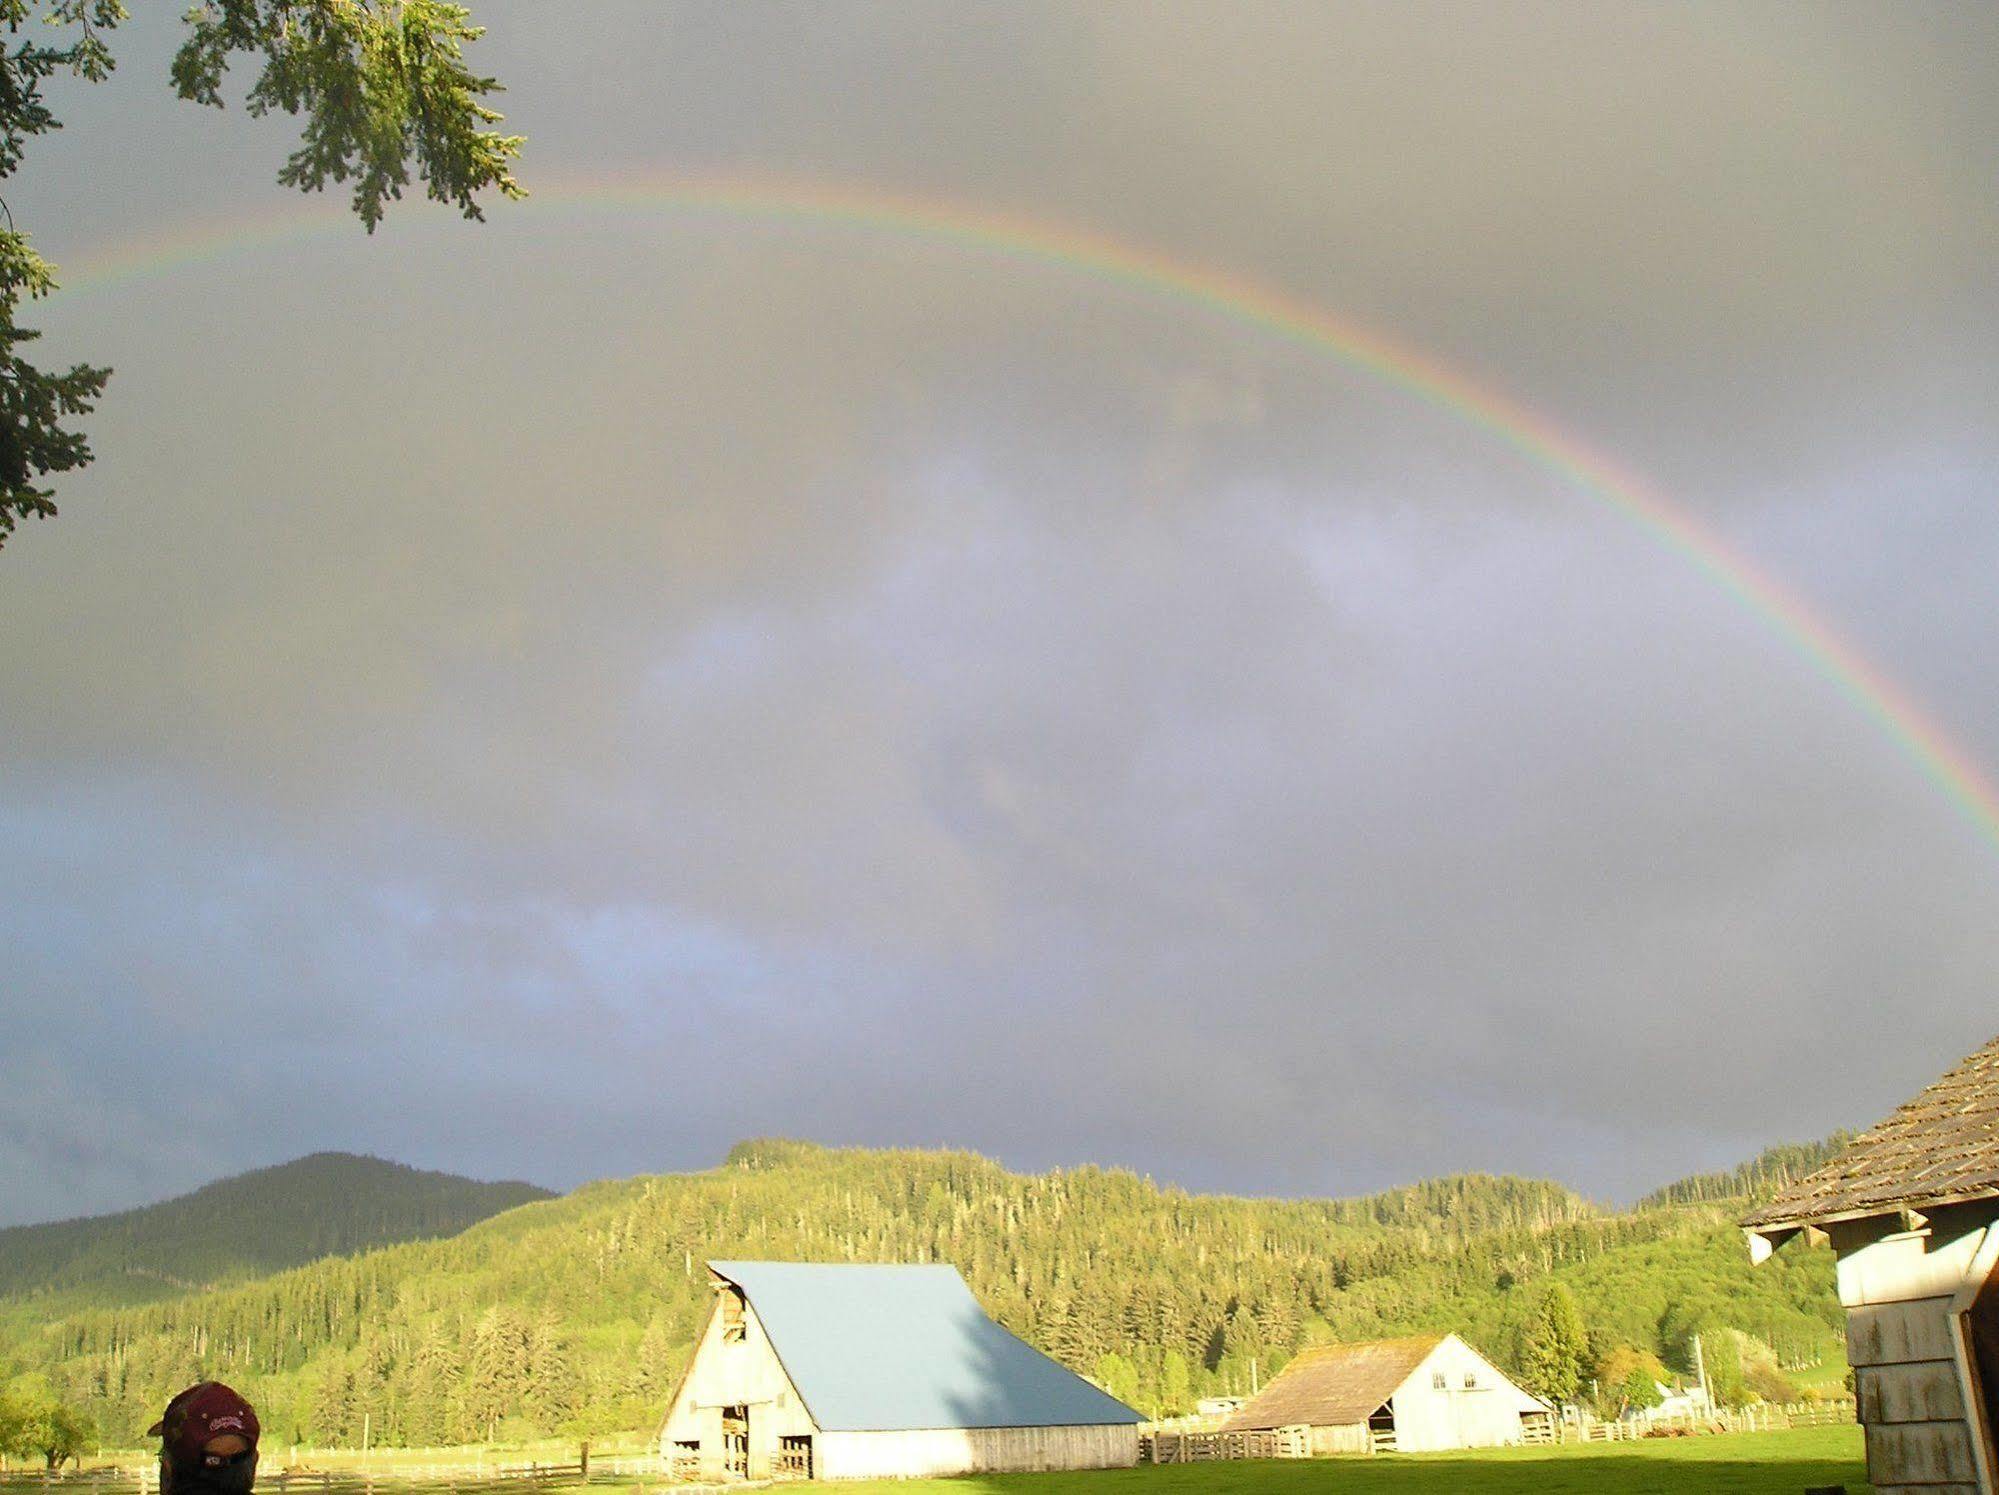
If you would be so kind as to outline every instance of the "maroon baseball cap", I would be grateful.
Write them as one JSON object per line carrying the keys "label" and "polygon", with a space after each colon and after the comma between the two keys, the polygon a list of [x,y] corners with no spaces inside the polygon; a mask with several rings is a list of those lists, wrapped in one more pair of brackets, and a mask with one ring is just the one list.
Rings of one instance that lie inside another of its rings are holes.
{"label": "maroon baseball cap", "polygon": [[161,1437],[166,1452],[177,1460],[193,1461],[199,1457],[206,1443],[216,1437],[235,1433],[255,1447],[261,1429],[255,1411],[245,1399],[224,1383],[209,1381],[190,1386],[172,1398],[159,1421],[146,1434]]}

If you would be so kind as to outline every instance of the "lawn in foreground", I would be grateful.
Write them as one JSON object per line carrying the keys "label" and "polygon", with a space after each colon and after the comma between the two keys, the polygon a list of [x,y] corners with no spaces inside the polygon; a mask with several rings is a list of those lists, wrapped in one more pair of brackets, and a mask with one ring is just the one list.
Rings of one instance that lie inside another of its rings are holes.
{"label": "lawn in foreground", "polygon": [[1850,1495],[1867,1492],[1860,1430],[1850,1426],[1614,1444],[1304,1461],[1219,1463],[1068,1474],[994,1476],[842,1485],[843,1490],[896,1495],[961,1495],[989,1491],[1013,1495],[1308,1495],[1557,1495],[1798,1495],[1809,1486],[1844,1484]]}

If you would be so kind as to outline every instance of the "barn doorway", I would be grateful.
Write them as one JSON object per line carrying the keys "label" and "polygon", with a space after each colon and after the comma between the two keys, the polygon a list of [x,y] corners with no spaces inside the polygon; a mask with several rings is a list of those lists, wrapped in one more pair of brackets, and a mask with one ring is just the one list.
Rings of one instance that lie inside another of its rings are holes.
{"label": "barn doorway", "polygon": [[723,1466],[725,1474],[745,1479],[749,1478],[749,1408],[745,1405],[725,1406],[721,1413]]}
{"label": "barn doorway", "polygon": [[782,1436],[779,1441],[779,1449],[773,1473],[781,1477],[812,1478],[814,1473],[812,1459],[812,1439],[810,1434]]}
{"label": "barn doorway", "polygon": [[1392,1402],[1381,1405],[1368,1419],[1369,1438],[1371,1450],[1376,1453],[1394,1452],[1397,1448],[1396,1430]]}

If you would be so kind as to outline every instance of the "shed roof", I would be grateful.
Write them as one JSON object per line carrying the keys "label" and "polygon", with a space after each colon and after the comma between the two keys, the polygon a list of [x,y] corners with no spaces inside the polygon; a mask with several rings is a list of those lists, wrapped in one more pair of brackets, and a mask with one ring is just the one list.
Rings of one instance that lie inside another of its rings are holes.
{"label": "shed roof", "polygon": [[1763,1231],[1886,1213],[1903,1206],[1917,1207],[1999,1196],[1999,1038],[1979,1049],[1878,1125],[1858,1136],[1837,1158],[1781,1192],[1776,1199],[1743,1219],[1746,1228]]}
{"label": "shed roof", "polygon": [[1445,1335],[1426,1335],[1379,1341],[1319,1346],[1303,1350],[1262,1391],[1223,1423],[1227,1431],[1298,1426],[1338,1426],[1366,1422],[1444,1341]]}
{"label": "shed roof", "polygon": [[1132,1424],[1141,1421],[1139,1414],[1016,1337],[985,1314],[954,1266],[710,1262],[713,1273],[742,1291],[817,1427],[829,1431]]}

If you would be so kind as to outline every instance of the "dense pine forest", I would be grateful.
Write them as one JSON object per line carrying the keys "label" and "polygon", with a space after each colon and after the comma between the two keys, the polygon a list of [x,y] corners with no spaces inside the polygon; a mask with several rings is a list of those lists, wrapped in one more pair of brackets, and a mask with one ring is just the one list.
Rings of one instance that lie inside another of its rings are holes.
{"label": "dense pine forest", "polygon": [[1816,1170],[1851,1142],[1855,1133],[1840,1131],[1817,1143],[1774,1146],[1736,1169],[1687,1177],[1652,1193],[1639,1202],[1640,1210],[1655,1205],[1706,1203],[1773,1195]]}
{"label": "dense pine forest", "polygon": [[[1839,1320],[1829,1254],[1796,1249],[1753,1271],[1732,1222],[1744,1199],[1721,1192],[1733,1180],[1749,1195],[1827,1148],[1778,1150],[1734,1173],[1672,1187],[1630,1212],[1608,1212],[1549,1182],[1479,1176],[1443,1179],[1356,1200],[1270,1200],[1191,1195],[1125,1172],[1090,1168],[1021,1176],[968,1152],[834,1150],[785,1140],[744,1143],[715,1171],[608,1182],[501,1212],[456,1234],[319,1260],[242,1284],[133,1304],[113,1296],[55,1318],[0,1313],[8,1375],[87,1408],[110,1444],[133,1442],[170,1391],[201,1375],[224,1377],[253,1397],[277,1439],[324,1444],[358,1441],[365,1416],[376,1443],[424,1445],[546,1432],[577,1435],[647,1427],[656,1420],[707,1306],[706,1257],[952,1262],[997,1319],[1149,1413],[1181,1412],[1206,1393],[1248,1390],[1308,1342],[1454,1329],[1512,1368],[1568,1395],[1686,1365],[1697,1334],[1724,1395],[1786,1394],[1782,1370],[1837,1355]],[[254,1234],[256,1212],[231,1217]]]}

